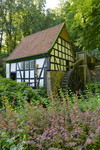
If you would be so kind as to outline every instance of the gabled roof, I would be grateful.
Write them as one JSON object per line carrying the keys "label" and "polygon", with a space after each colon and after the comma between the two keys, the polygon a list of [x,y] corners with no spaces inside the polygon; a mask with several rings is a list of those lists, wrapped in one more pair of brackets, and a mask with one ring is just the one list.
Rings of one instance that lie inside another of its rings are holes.
{"label": "gabled roof", "polygon": [[36,33],[29,36],[25,37],[15,49],[10,55],[7,59],[7,61],[14,60],[22,58],[29,57],[36,55],[47,53],[50,48],[52,48],[53,45],[60,32],[64,25],[65,24],[61,24],[57,25],[53,27],[47,29]]}

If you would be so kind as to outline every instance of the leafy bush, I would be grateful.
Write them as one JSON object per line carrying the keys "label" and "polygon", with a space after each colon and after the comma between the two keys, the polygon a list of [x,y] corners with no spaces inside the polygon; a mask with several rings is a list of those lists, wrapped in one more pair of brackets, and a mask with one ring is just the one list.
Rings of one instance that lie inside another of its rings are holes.
{"label": "leafy bush", "polygon": [[[79,109],[79,105],[78,100],[76,95],[74,98],[74,106],[72,103],[67,95],[66,94],[66,99],[60,99],[54,100],[52,97],[50,106],[46,109],[40,106],[37,107],[31,104],[27,103],[25,103],[24,107],[19,110],[15,111],[13,109],[6,100],[6,111],[1,110],[0,115],[0,149],[9,149],[13,148],[17,149],[19,148],[22,150],[34,149],[35,150],[66,150],[64,149],[73,150],[99,150],[100,146],[100,142],[99,144],[100,138],[100,118],[99,111],[100,113],[99,107],[95,107],[95,111],[90,111],[89,109],[82,111]],[[67,104],[66,102],[67,99]]]}
{"label": "leafy bush", "polygon": [[[39,92],[43,89],[38,90],[38,93],[25,83],[18,83],[9,79],[0,78],[0,104],[5,106],[0,109],[0,149],[3,150],[9,149],[11,150],[15,149],[22,150],[64,150],[68,149],[69,150],[99,150],[100,146],[100,108],[100,97],[99,93],[93,94],[91,91],[87,90],[84,96],[77,92],[76,94],[70,93],[70,97],[67,92],[63,94],[60,89],[59,95],[57,92],[51,99],[45,98],[45,92]],[[43,108],[45,104],[46,108]]]}
{"label": "leafy bush", "polygon": [[99,82],[97,83],[89,83],[87,84],[87,88],[91,90],[94,94],[96,92],[100,93],[100,83]]}
{"label": "leafy bush", "polygon": [[60,99],[62,102],[62,99],[66,99],[66,103],[69,99],[72,104],[72,107],[74,107],[75,97],[77,97],[78,101],[78,106],[80,110],[81,108],[81,111],[86,111],[88,109],[92,111],[96,108],[95,107],[99,106],[100,104],[100,93],[96,92],[95,91],[95,95],[90,89],[86,89],[88,90],[84,91],[84,94],[81,94],[81,93],[77,91],[78,92],[74,93],[70,91],[66,91],[66,93],[63,93],[60,89],[60,96],[57,96],[56,94],[56,99]]}
{"label": "leafy bush", "polygon": [[37,92],[41,97],[48,98],[46,88],[44,87],[39,87],[41,88],[37,89]]}
{"label": "leafy bush", "polygon": [[4,60],[0,60],[0,76],[5,77],[6,76],[5,72],[6,74],[6,63],[2,61]]}
{"label": "leafy bush", "polygon": [[[30,103],[33,103],[35,105],[45,105],[46,107],[47,103],[47,100],[46,100],[41,97],[40,96],[36,91],[31,88],[33,87],[26,85],[28,84],[24,82],[20,83],[17,83],[17,82],[7,78],[8,79],[4,78],[0,78],[0,106],[3,106],[5,100],[5,96],[11,105],[12,104],[14,106],[23,106],[25,102],[26,101]],[[48,102],[49,104],[49,99]]]}

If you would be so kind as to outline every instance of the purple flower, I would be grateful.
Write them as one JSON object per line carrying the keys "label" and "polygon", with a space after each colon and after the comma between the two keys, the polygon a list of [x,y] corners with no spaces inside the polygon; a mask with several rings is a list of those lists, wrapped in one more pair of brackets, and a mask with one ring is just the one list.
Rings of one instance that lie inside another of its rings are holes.
{"label": "purple flower", "polygon": [[93,140],[88,138],[85,143],[84,145],[87,145],[92,143],[93,141]]}
{"label": "purple flower", "polygon": [[71,142],[67,144],[71,147],[72,147],[76,145],[78,143],[74,142]]}
{"label": "purple flower", "polygon": [[83,146],[79,146],[78,149],[78,150],[82,150],[83,148]]}
{"label": "purple flower", "polygon": [[100,126],[98,126],[97,130],[96,128],[96,133],[98,133],[99,132],[100,134]]}
{"label": "purple flower", "polygon": [[49,150],[60,150],[62,149],[55,148],[51,147],[53,148],[49,148]]}

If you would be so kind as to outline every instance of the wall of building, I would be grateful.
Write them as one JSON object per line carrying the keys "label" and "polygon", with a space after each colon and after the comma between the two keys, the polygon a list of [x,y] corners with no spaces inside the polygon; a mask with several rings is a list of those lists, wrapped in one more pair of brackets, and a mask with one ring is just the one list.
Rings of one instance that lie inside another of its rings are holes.
{"label": "wall of building", "polygon": [[55,45],[54,45],[50,54],[50,70],[61,71],[66,71],[68,67],[73,65],[74,59],[74,55],[73,55],[69,41],[67,41],[63,38],[59,36],[55,43]]}
{"label": "wall of building", "polygon": [[39,58],[41,59],[28,60],[20,62],[12,63],[7,63],[6,66],[6,77],[9,78],[14,78],[11,76],[15,76],[15,78],[17,81],[18,82],[26,82],[30,85],[36,88],[36,86],[39,86],[40,87],[45,85],[45,80],[46,76],[45,78],[46,75],[45,75],[47,67],[47,58]]}
{"label": "wall of building", "polygon": [[53,92],[56,92],[60,85],[63,78],[65,74],[65,72],[63,71],[47,71],[47,91],[48,95],[52,95]]}

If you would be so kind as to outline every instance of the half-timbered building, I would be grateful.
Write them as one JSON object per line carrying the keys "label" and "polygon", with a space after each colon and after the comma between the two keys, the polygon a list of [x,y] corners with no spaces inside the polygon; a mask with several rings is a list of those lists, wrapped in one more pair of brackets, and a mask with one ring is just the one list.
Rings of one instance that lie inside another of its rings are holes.
{"label": "half-timbered building", "polygon": [[73,65],[74,59],[74,55],[71,46],[67,31],[65,24],[61,24],[50,28],[25,37],[10,55],[7,59],[6,64],[6,77],[9,78],[13,78],[11,79],[16,80],[19,82],[26,82],[34,88],[39,88],[37,87],[45,86],[49,89],[53,88],[59,85],[60,84],[65,73]]}

